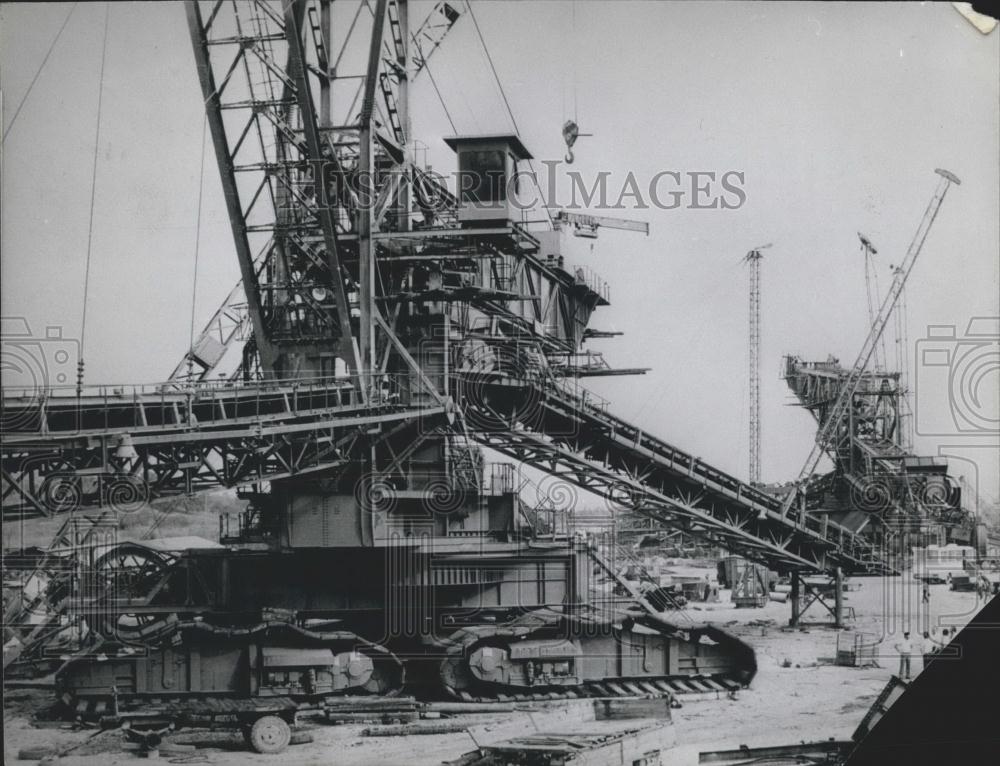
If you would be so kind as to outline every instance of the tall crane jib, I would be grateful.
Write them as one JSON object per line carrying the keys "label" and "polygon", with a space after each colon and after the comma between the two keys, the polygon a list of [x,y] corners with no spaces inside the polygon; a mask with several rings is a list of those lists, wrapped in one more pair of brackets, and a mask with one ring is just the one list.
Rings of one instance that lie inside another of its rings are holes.
{"label": "tall crane jib", "polygon": [[[321,0],[188,1],[185,12],[207,124],[240,271],[240,280],[164,384],[118,388],[80,386],[77,391],[4,392],[4,515],[50,515],[95,506],[104,512],[87,523],[74,514],[37,570],[50,580],[27,623],[7,614],[20,649],[4,661],[46,659],[44,637],[67,638],[58,626],[73,624],[76,658],[60,665],[59,698],[84,717],[141,706],[145,700],[182,697],[189,706],[249,697],[290,705],[349,694],[394,694],[404,687],[423,695],[481,701],[733,691],[749,683],[757,670],[753,649],[714,625],[677,624],[638,593],[599,601],[595,571],[612,571],[615,548],[588,541],[522,494],[517,467],[529,466],[612,502],[628,517],[666,526],[784,572],[888,572],[871,539],[828,518],[820,520],[613,415],[601,398],[578,385],[582,376],[626,374],[582,350],[593,314],[610,303],[609,285],[564,254],[561,226],[591,238],[599,227],[649,233],[647,223],[564,212],[539,228],[526,224],[501,191],[532,155],[516,133],[438,137],[455,151],[457,169],[487,180],[452,191],[415,158],[409,86],[421,72],[433,73],[431,57],[470,5],[440,2],[421,25],[412,25],[407,0],[344,3]],[[58,549],[78,550],[119,513],[151,499],[217,487],[237,488],[246,510],[220,520],[220,548],[160,552],[147,545],[103,546],[62,578],[50,568]],[[940,189],[879,317],[883,326],[948,185]],[[89,586],[79,598],[63,597],[82,571]]]}
{"label": "tall crane jib", "polygon": [[[836,461],[845,441],[849,440],[852,429],[847,425],[849,412],[855,403],[859,388],[866,377],[869,364],[892,316],[903,289],[949,189],[952,184],[960,185],[961,181],[948,170],[935,170],[940,179],[901,264],[894,271],[894,278],[878,310],[874,315],[868,335],[853,365],[840,376],[832,403],[825,406],[814,444],[792,491],[786,493],[782,506],[782,514],[787,514],[806,488],[824,454],[828,454]],[[872,247],[866,238],[862,237],[863,246]]]}

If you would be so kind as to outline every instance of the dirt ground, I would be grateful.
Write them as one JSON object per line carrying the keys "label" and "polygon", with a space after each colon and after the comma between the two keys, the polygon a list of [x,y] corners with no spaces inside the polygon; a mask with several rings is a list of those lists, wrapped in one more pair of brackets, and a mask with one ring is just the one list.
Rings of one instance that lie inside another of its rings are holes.
{"label": "dirt ground", "polygon": [[[740,692],[737,699],[688,700],[673,716],[676,745],[662,754],[663,766],[694,766],[702,750],[784,744],[829,738],[848,739],[880,690],[898,667],[898,658],[892,648],[904,628],[916,636],[933,627],[963,626],[979,609],[975,593],[952,592],[945,585],[932,586],[929,606],[921,603],[921,587],[908,577],[850,579],[845,605],[854,614],[844,635],[862,631],[880,639],[879,666],[865,669],[834,666],[838,630],[814,624],[794,631],[786,627],[791,605],[774,601],[759,609],[733,609],[724,590],[721,604],[690,604],[685,613],[692,621],[719,623],[756,647],[759,671],[750,688]],[[286,766],[305,764],[432,766],[476,748],[468,733],[412,737],[370,738],[361,736],[362,725],[308,724],[315,742],[292,747],[278,757],[249,753],[237,733],[184,730],[173,735],[170,740],[200,745],[192,754],[160,758],[172,763],[263,764]],[[73,731],[68,724],[32,721],[32,715],[51,700],[43,691],[14,691],[4,701],[5,763],[14,763],[20,748],[51,745],[61,748],[81,744],[57,761],[64,766],[115,766],[135,763],[138,755],[124,748],[121,732]],[[805,622],[826,620],[829,615],[816,603],[804,615]],[[913,673],[918,673],[923,666],[918,651],[913,660]],[[484,723],[484,716],[466,716],[471,725]]]}

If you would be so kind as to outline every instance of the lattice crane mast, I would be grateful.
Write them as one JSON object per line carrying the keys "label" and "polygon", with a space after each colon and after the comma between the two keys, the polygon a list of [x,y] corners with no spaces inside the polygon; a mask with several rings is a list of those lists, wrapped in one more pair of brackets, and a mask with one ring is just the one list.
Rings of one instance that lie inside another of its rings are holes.
{"label": "lattice crane mast", "polygon": [[[879,292],[878,278],[874,258],[878,252],[871,239],[858,231],[858,235],[864,260],[865,274],[866,296],[868,307],[869,321],[870,325],[874,325],[876,317],[876,306],[878,302]],[[883,369],[887,361],[884,336],[874,352],[875,364],[875,369]]]}
{"label": "lattice crane mast", "polygon": [[[385,104],[378,104],[378,113],[383,114],[397,144],[405,143],[406,83],[415,79],[427,66],[427,62],[465,11],[464,3],[438,2],[415,32],[409,34],[412,51],[408,73],[405,63],[407,49],[402,40],[407,4],[395,2],[386,3],[386,18],[392,42],[383,41],[382,46],[386,53],[379,62],[378,89]],[[243,369],[257,354],[256,337],[251,320],[251,306],[245,295],[245,282],[241,279],[211,317],[168,379],[174,383],[206,380],[236,355],[228,352],[246,341],[250,341],[243,363],[234,370],[230,364],[221,375],[232,378],[244,373]],[[319,10],[312,4],[306,5],[302,28],[308,27],[318,62],[309,71],[333,72],[351,38],[350,32],[339,51],[333,50],[329,39],[330,13],[329,3],[323,2]],[[278,244],[271,238],[252,259],[254,274],[260,279]],[[321,130],[331,131],[331,111],[329,89],[321,78],[319,119]],[[317,251],[298,238],[287,248],[297,253],[308,252],[316,262]],[[384,193],[376,205],[375,218],[380,219],[394,201]],[[408,162],[405,166],[414,173],[414,182],[425,186],[430,182],[426,176]],[[255,4],[257,18],[275,22],[272,16],[262,16],[264,4]],[[312,310],[315,296],[311,293],[303,298]],[[328,303],[327,290],[320,290],[315,293]],[[268,72],[274,73],[276,64],[269,61]],[[440,196],[443,190],[434,187],[430,193]],[[405,212],[406,206],[401,198],[397,206]],[[285,188],[295,188],[292,182],[283,182]],[[397,188],[395,194],[402,196],[406,190]],[[257,42],[261,46],[273,39]],[[253,103],[264,104],[258,97]],[[227,77],[220,90],[230,81]],[[384,143],[388,136],[379,136]]]}
{"label": "lattice crane mast", "polygon": [[761,251],[772,245],[768,244],[749,251],[743,259],[750,266],[749,295],[749,385],[750,399],[749,442],[749,480],[751,484],[757,484],[761,482],[760,469],[761,420],[760,415],[760,344],[761,326],[760,303],[760,263],[763,257]]}
{"label": "lattice crane mast", "polygon": [[835,448],[844,418],[875,349],[880,340],[935,219],[946,194],[952,183],[961,184],[957,176],[944,169],[934,170],[941,178],[902,263],[895,271],[894,279],[880,307],[864,344],[823,424],[818,431],[815,443],[797,479],[796,486],[785,498],[780,512],[785,515],[794,503],[804,482],[812,476],[823,454]]}
{"label": "lattice crane mast", "polygon": [[413,44],[412,67],[411,79],[415,79],[427,65],[427,61],[440,46],[445,37],[464,12],[463,3],[449,3],[442,0],[435,5],[424,21],[416,31],[411,34],[411,40]]}

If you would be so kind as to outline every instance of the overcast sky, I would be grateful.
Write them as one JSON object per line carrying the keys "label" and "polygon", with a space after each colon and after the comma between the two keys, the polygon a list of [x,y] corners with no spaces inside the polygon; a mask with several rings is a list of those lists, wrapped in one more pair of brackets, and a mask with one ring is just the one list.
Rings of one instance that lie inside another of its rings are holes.
{"label": "overcast sky", "polygon": [[[625,332],[624,337],[592,343],[616,366],[654,368],[644,377],[594,380],[587,385],[613,401],[613,411],[738,476],[747,476],[747,273],[738,260],[750,247],[773,241],[763,264],[763,479],[774,482],[795,477],[814,439],[811,417],[795,407],[778,371],[783,353],[852,362],[868,330],[864,272],[855,232],[863,231],[877,244],[882,289],[905,252],[938,180],[933,168],[946,167],[963,180],[950,191],[907,288],[910,381],[925,381],[914,406],[925,408],[927,423],[948,423],[948,382],[912,368],[928,325],[957,325],[961,337],[971,316],[998,316],[1000,188],[998,30],[984,37],[947,4],[596,3],[582,2],[475,2],[473,6],[527,146],[539,160],[562,157],[561,123],[574,116],[587,136],[577,141],[575,169],[588,178],[608,170],[611,188],[631,171],[642,184],[660,171],[742,171],[747,202],[736,210],[624,210],[615,214],[650,221],[651,236],[604,230],[592,254],[585,239],[568,244],[579,260],[603,274],[611,286],[612,307],[598,311],[591,326]],[[97,177],[86,348],[87,382],[156,381],[167,376],[188,345],[202,122],[201,99],[182,4],[112,4]],[[3,5],[2,18],[3,157],[2,280],[3,314],[27,317],[36,335],[55,324],[70,338],[80,334],[104,6],[78,5],[12,127],[10,123],[70,6],[62,4]],[[458,133],[508,131],[512,127],[467,14],[430,63]],[[213,157],[207,157],[201,255],[194,306],[199,327],[239,277]],[[440,138],[453,132],[427,77],[413,84],[413,128],[435,170],[449,171],[454,159]],[[922,452],[960,455],[954,470],[973,481],[978,464],[986,494],[997,496],[997,450],[981,446],[990,439],[917,436]],[[995,419],[999,374],[994,366],[981,382],[982,407]],[[416,2],[410,16],[421,21],[432,3]]]}

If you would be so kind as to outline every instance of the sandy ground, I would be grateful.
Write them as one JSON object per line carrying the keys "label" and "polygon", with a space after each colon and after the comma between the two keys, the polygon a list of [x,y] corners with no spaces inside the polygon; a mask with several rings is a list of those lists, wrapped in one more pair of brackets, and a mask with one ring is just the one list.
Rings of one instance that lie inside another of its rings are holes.
{"label": "sandy ground", "polygon": [[[795,743],[828,738],[848,739],[879,691],[899,666],[892,647],[904,627],[917,635],[932,626],[963,626],[978,608],[975,594],[949,591],[945,586],[932,586],[930,606],[922,604],[920,586],[908,578],[852,579],[845,603],[855,614],[845,634],[862,631],[881,638],[879,667],[862,669],[833,666],[838,631],[816,625],[797,630],[787,629],[790,605],[772,602],[760,609],[735,609],[728,603],[693,605],[685,612],[692,621],[719,623],[754,645],[760,669],[750,688],[733,699],[689,701],[673,714],[676,745],[662,754],[664,766],[694,766],[702,750]],[[279,756],[265,756],[247,752],[238,733],[182,730],[170,739],[202,745],[193,755],[182,758],[162,756],[160,760],[222,764],[336,764],[340,766],[394,765],[429,766],[474,749],[474,741],[466,733],[415,737],[369,738],[359,735],[363,726],[309,724],[315,742],[292,747]],[[4,713],[5,763],[13,763],[20,748],[41,745],[65,747],[93,738],[57,761],[66,766],[113,766],[136,763],[136,753],[123,749],[119,732],[72,731],[65,724],[32,722],[31,714],[44,707],[49,698],[44,693],[20,691],[7,696]],[[825,620],[828,614],[816,603],[803,615],[806,621]],[[914,674],[923,667],[918,654],[913,661]],[[470,724],[483,722],[483,716],[468,716]]]}

